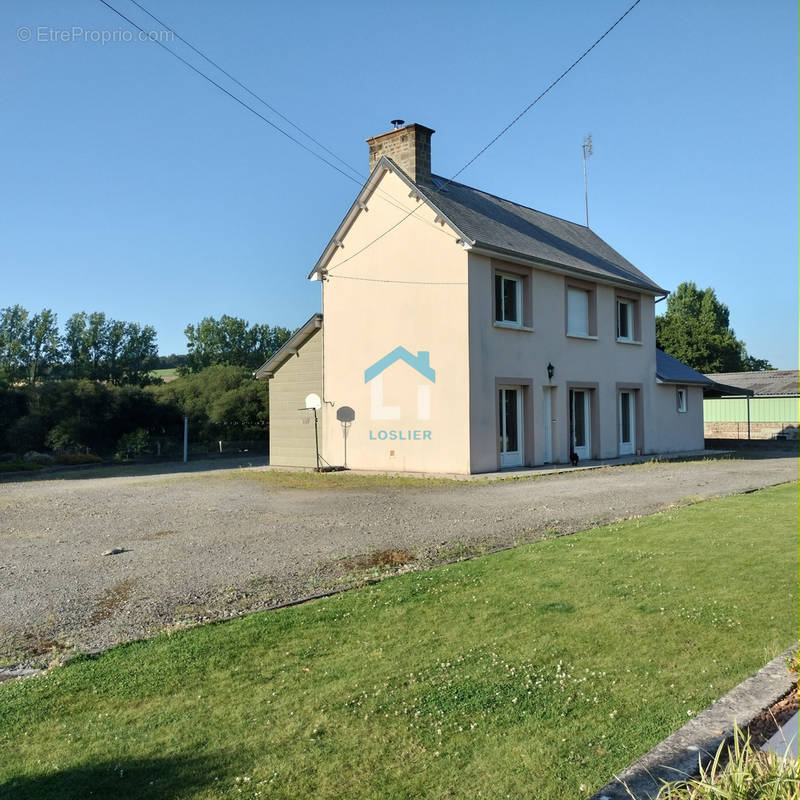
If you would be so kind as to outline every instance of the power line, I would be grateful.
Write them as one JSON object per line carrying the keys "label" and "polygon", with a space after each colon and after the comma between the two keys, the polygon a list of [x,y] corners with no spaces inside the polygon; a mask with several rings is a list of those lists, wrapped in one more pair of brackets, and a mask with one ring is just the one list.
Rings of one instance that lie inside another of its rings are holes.
{"label": "power line", "polygon": [[466,286],[468,282],[460,281],[420,281],[400,280],[373,278],[357,276],[341,275],[337,275],[331,277],[336,280],[352,280],[378,283],[415,285],[444,286]]}
{"label": "power line", "polygon": [[[130,1],[154,20],[172,33],[183,43],[274,113],[290,124],[294,128],[357,175],[359,179],[351,176],[288,133],[226,89],[177,53],[166,46],[158,39],[150,40],[161,47],[199,75],[279,132],[356,184],[361,186],[366,176],[309,134],[269,103],[183,37],[171,27],[150,12],[136,0]],[[99,1],[141,32],[145,32],[138,24],[104,0]],[[377,192],[382,195],[385,202],[402,211],[407,210],[386,192],[378,187]],[[454,238],[441,228],[426,220],[419,220]]]}
{"label": "power line", "polygon": [[[620,24],[642,0],[636,0],[633,4],[566,69],[554,80],[509,123],[450,178],[439,187],[433,187],[433,193],[440,194],[462,173],[495,143],[561,81],[568,74],[610,33]],[[367,249],[395,229],[418,210],[418,205],[398,222],[352,255],[340,262],[328,268],[328,273],[342,265]]]}
{"label": "power line", "polygon": [[633,4],[565,70],[553,81],[507,125],[486,145],[446,182],[445,186],[450,183],[494,144],[514,125],[526,114],[587,56],[608,34],[612,32],[633,9],[642,1],[636,0]]}
{"label": "power line", "polygon": [[[360,185],[360,181],[342,170],[342,169],[312,149],[269,119],[203,72],[177,53],[164,45],[158,38],[152,39],[148,38],[168,53],[176,58],[194,72],[203,78],[253,114],[316,158],[322,161],[348,179]],[[98,1],[134,27],[142,33],[146,33],[144,29],[105,0]]]}
{"label": "power line", "polygon": [[286,116],[262,97],[226,70],[218,63],[208,56],[182,36],[172,27],[157,17],[136,0],[129,0],[136,6],[160,25],[171,32],[177,38],[198,55],[237,85],[312,142],[343,165],[352,171],[363,180],[363,176],[361,172],[339,156]]}

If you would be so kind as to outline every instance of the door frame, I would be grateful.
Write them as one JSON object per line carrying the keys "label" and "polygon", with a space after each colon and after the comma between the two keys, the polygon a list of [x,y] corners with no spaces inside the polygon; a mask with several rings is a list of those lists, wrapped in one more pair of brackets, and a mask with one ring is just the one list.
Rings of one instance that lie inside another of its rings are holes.
{"label": "door frame", "polygon": [[[618,437],[618,453],[620,456],[627,455],[634,455],[636,448],[636,406],[638,405],[636,401],[636,392],[632,390],[622,388],[617,393],[617,401],[618,423],[617,427]],[[623,399],[626,395],[629,399],[627,415],[627,424],[629,435],[629,441],[623,441],[623,433],[625,426],[625,419],[623,411]]]}
{"label": "door frame", "polygon": [[572,408],[571,391],[576,390],[589,392],[589,430],[590,434],[589,453],[589,459],[600,459],[601,426],[600,415],[599,383],[594,381],[571,381],[566,382],[565,398],[562,402],[566,413],[566,461],[569,460],[572,442]]}
{"label": "door frame", "polygon": [[634,420],[633,431],[634,441],[633,454],[644,453],[645,449],[644,408],[644,401],[643,384],[631,382],[617,382],[615,388],[616,393],[617,441],[618,453],[621,433],[620,430],[620,403],[619,396],[622,391],[627,391],[632,393],[634,397]]}
{"label": "door frame", "polygon": [[498,393],[501,388],[516,388],[521,390],[522,406],[521,424],[522,428],[521,436],[523,449],[521,462],[520,466],[530,466],[532,462],[534,439],[533,415],[531,402],[533,382],[530,378],[508,377],[495,377],[493,401],[495,421],[495,443],[498,470],[506,468],[501,463],[501,453],[498,445],[501,429],[501,422],[498,411]]}

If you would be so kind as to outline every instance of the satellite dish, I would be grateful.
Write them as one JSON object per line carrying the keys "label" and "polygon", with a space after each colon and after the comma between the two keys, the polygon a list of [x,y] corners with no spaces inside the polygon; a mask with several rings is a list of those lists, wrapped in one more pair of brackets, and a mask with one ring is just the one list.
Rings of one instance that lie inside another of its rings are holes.
{"label": "satellite dish", "polygon": [[308,409],[314,409],[319,410],[322,406],[321,398],[316,393],[312,393],[307,395],[305,399],[305,407]]}
{"label": "satellite dish", "polygon": [[348,423],[353,422],[355,418],[355,412],[351,407],[343,406],[338,409],[336,414],[337,420],[344,423]]}

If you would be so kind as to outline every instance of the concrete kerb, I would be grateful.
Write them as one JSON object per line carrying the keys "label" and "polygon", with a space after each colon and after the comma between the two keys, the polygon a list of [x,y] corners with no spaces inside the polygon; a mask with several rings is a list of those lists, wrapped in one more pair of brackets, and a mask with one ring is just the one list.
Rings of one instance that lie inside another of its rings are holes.
{"label": "concrete kerb", "polygon": [[720,745],[733,740],[735,727],[742,729],[791,691],[798,679],[788,671],[787,663],[790,655],[797,646],[797,642],[793,647],[771,661],[655,747],[594,794],[589,800],[653,800],[664,783],[698,775],[701,762],[705,767],[712,759]]}

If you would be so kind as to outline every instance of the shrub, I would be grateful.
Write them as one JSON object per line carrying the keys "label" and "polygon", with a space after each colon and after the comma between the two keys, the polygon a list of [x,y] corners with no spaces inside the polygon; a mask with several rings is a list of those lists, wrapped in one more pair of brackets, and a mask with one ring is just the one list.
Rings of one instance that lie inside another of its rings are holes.
{"label": "shrub", "polygon": [[114,457],[118,460],[125,460],[144,453],[149,453],[151,449],[149,433],[145,428],[140,428],[123,435],[119,440],[117,446],[117,450]]}
{"label": "shrub", "polygon": [[102,459],[97,455],[89,453],[70,452],[66,452],[57,455],[55,458],[55,463],[63,465],[77,465],[97,463],[101,463]]}
{"label": "shrub", "polygon": [[54,463],[54,459],[53,456],[45,453],[41,453],[33,450],[30,450],[23,455],[23,460],[24,462],[42,465],[49,465]]}
{"label": "shrub", "polygon": [[749,733],[745,734],[737,728],[735,732],[733,746],[721,744],[711,764],[701,769],[699,778],[665,784],[657,795],[657,800],[798,800],[800,796],[800,769],[798,760],[787,754],[782,756],[769,751],[764,752],[753,749]]}

